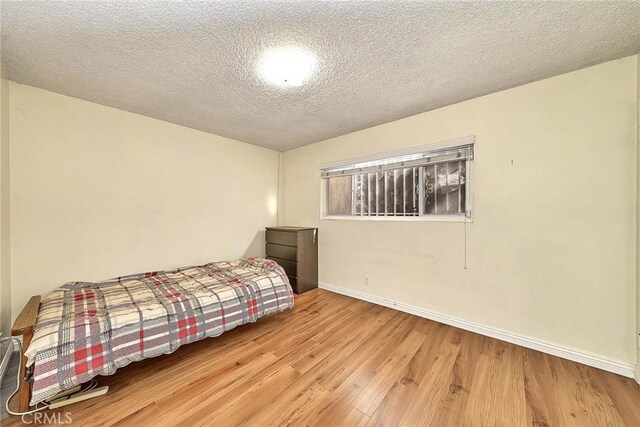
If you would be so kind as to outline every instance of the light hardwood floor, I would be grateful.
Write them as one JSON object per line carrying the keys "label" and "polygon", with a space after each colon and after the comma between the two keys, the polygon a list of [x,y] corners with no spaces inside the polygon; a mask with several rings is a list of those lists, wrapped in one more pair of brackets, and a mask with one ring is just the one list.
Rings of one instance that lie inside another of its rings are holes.
{"label": "light hardwood floor", "polygon": [[[172,354],[132,364],[109,377],[99,377],[100,385],[110,385],[110,392],[104,397],[62,408],[59,413],[69,412],[74,425],[191,426],[335,425],[432,426],[525,426],[640,426],[640,386],[630,379],[379,306],[321,290],[314,290],[296,298],[295,309],[228,332],[222,336],[187,345]],[[2,426],[20,424],[19,418],[11,417]]]}

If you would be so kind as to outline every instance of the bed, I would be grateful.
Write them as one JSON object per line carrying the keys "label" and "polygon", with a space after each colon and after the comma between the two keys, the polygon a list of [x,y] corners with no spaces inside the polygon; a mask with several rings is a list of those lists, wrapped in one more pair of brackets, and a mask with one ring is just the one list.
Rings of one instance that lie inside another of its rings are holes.
{"label": "bed", "polygon": [[[173,352],[182,345],[209,337],[215,337],[237,326],[255,321],[264,316],[292,308],[294,303],[293,292],[284,270],[275,261],[254,257],[249,257],[231,262],[218,262],[166,271],[137,274],[96,283],[84,282],[68,283],[50,293],[40,302],[40,297],[33,297],[15,322],[11,333],[24,336],[23,379],[33,379],[21,382],[19,403],[20,409],[46,401],[62,391],[90,380],[99,375],[109,375],[132,362]],[[37,321],[33,321],[37,312]]]}

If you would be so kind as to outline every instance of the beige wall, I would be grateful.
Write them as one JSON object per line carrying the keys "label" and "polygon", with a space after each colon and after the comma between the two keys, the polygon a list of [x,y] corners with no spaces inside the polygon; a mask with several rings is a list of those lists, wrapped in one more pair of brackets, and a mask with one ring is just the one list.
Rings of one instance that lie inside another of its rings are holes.
{"label": "beige wall", "polygon": [[99,280],[126,274],[236,258],[249,254],[263,254],[263,227],[277,224],[278,152],[134,114],[11,82],[10,114],[11,173],[12,305],[14,318],[31,294],[44,294],[69,280]]}
{"label": "beige wall", "polygon": [[[636,200],[635,171],[636,57],[629,57],[436,110],[286,152],[284,158],[284,223],[292,225],[319,226],[320,281],[402,302],[451,316],[626,363],[635,363],[635,222]],[[461,137],[476,135],[474,223],[467,225],[468,270],[464,270],[464,223],[319,220],[320,196],[319,164]],[[370,286],[362,284],[365,273],[371,276]]]}
{"label": "beige wall", "polygon": [[10,332],[11,320],[11,284],[10,261],[11,247],[10,249],[9,193],[9,81],[2,77],[0,80],[0,190],[0,301],[0,329],[6,337]]}
{"label": "beige wall", "polygon": [[636,177],[636,204],[637,202],[636,211],[637,215],[636,224],[636,230],[637,240],[636,253],[637,257],[636,264],[636,281],[637,285],[636,294],[636,320],[637,324],[636,335],[636,346],[637,356],[636,361],[637,365],[636,370],[636,380],[640,383],[640,53],[637,56],[637,82],[636,86],[637,112],[636,118],[637,122],[636,135],[637,139],[636,154],[637,158]]}

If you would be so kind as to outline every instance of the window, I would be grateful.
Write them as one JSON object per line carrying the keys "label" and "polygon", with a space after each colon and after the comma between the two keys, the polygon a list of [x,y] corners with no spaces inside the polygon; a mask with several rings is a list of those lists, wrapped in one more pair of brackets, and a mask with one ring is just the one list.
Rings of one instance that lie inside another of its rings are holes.
{"label": "window", "polygon": [[455,145],[440,144],[438,149],[424,147],[409,154],[396,155],[374,160],[360,161],[322,169],[323,191],[323,218],[408,219],[463,220],[471,215],[471,182],[473,155],[473,138],[470,143],[461,144],[459,139]]}

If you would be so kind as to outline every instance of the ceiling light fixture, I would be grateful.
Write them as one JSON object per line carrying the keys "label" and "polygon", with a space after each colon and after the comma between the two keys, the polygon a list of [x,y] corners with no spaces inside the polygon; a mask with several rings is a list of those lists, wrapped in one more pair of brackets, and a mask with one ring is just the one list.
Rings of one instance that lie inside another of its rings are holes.
{"label": "ceiling light fixture", "polygon": [[258,69],[260,76],[267,82],[275,85],[284,86],[301,86],[308,79],[315,69],[317,60],[315,55],[310,51],[297,47],[290,46],[286,47],[274,48],[265,52],[259,60]]}

